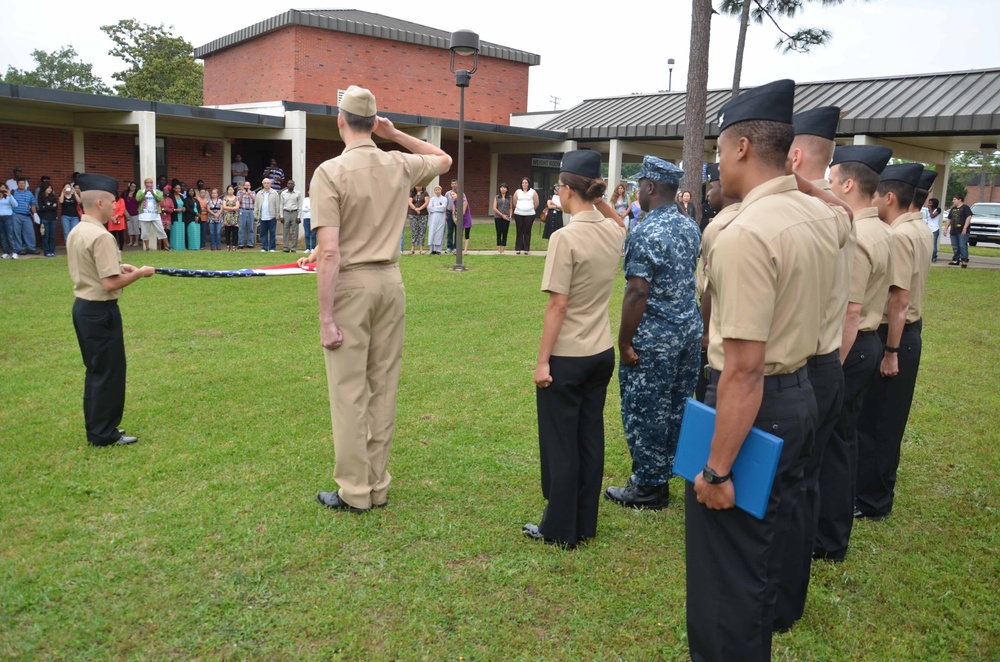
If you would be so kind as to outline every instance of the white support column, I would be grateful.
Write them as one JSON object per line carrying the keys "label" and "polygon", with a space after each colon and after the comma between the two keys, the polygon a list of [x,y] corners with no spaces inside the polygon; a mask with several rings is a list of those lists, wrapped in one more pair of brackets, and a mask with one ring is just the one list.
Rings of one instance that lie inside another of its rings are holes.
{"label": "white support column", "polygon": [[493,200],[493,196],[498,195],[498,174],[499,154],[491,152],[490,157],[490,170],[489,179],[490,193],[487,197],[487,215],[492,216],[493,214],[492,208]]}
{"label": "white support column", "polygon": [[[950,178],[950,157],[945,164],[937,164],[937,169],[939,176],[935,183],[935,190],[939,193],[935,196],[939,199],[942,210],[946,209],[951,205],[951,200],[946,200],[948,185]],[[951,156],[951,152],[947,155]]]}
{"label": "white support column", "polygon": [[609,195],[614,192],[621,178],[622,154],[622,141],[613,138],[610,142],[608,160],[609,166],[608,187]]}
{"label": "white support column", "polygon": [[73,156],[74,164],[73,169],[77,172],[86,172],[85,149],[84,132],[82,128],[73,128]]}
{"label": "white support column", "polygon": [[[134,122],[138,129],[139,151],[139,176],[140,180],[137,185],[139,191],[143,191],[143,179],[152,178],[155,184],[157,179],[156,162],[156,117],[154,112],[148,111],[137,111],[131,114],[130,120]],[[157,238],[153,236],[148,239],[148,246],[151,251],[157,251],[159,248]]]}
{"label": "white support column", "polygon": [[[422,140],[438,148],[441,146],[441,126],[428,126],[423,133]],[[431,180],[425,190],[429,195],[433,195],[433,189],[440,184],[440,176],[435,176],[434,180]]]}
{"label": "white support column", "polygon": [[[143,180],[148,177],[152,178],[155,182],[157,178],[156,165],[156,117],[154,112],[146,111],[132,113],[138,127],[139,149],[139,165],[140,179]],[[141,181],[136,184],[141,188]]]}
{"label": "white support column", "polygon": [[303,111],[287,111],[285,115],[285,123],[286,135],[291,139],[292,178],[296,183],[298,190],[305,191],[308,185],[308,175],[306,171],[306,129],[307,113]]}
{"label": "white support column", "polygon": [[222,175],[220,196],[225,196],[226,187],[232,182],[232,143],[228,137],[222,138]]}

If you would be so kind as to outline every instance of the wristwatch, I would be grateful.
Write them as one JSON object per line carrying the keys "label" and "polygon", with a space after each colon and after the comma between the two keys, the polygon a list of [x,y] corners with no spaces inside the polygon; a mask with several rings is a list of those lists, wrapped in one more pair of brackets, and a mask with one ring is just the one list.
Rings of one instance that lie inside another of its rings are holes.
{"label": "wristwatch", "polygon": [[734,477],[732,471],[728,474],[722,477],[711,468],[707,464],[703,470],[702,476],[707,483],[715,485],[725,483]]}
{"label": "wristwatch", "polygon": [[899,347],[884,346],[884,350],[887,352],[892,353],[898,353],[899,349]]}

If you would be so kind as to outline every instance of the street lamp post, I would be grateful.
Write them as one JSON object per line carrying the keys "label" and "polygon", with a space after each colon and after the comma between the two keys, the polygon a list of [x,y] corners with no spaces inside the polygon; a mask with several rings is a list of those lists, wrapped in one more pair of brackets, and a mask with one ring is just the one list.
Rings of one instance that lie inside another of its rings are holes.
{"label": "street lamp post", "polygon": [[672,92],[672,71],[675,61],[673,58],[669,58],[667,62],[668,64],[668,92]]}
{"label": "street lamp post", "polygon": [[[478,55],[480,48],[480,40],[478,34],[468,30],[459,30],[451,34],[450,43],[450,71],[455,74],[456,86],[460,87],[460,107],[458,149],[458,190],[454,208],[456,231],[456,262],[452,268],[457,271],[464,271],[463,259],[464,213],[465,120],[464,116],[465,90],[470,84],[472,74],[476,72],[478,65]],[[456,55],[460,57],[473,56],[471,69],[456,69],[455,61]]]}

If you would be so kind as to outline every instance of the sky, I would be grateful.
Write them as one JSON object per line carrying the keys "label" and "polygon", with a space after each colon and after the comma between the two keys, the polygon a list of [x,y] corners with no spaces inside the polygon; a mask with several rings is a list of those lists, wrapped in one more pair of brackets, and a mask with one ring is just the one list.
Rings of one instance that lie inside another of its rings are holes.
{"label": "sky", "polygon": [[[99,11],[79,11],[79,1],[50,0],[41,14],[32,2],[18,2],[5,10],[7,19],[0,45],[0,68],[34,69],[33,50],[53,51],[71,44],[85,62],[93,63],[95,73],[113,85],[111,74],[125,67],[121,61],[108,55],[113,43],[99,28],[127,17],[151,24],[164,23],[197,47],[292,8],[362,9],[448,31],[471,29],[483,40],[540,55],[541,64],[530,68],[528,111],[552,110],[554,96],[560,109],[567,109],[589,98],[656,92],[667,89],[670,76],[666,60],[673,57],[672,90],[686,89],[691,13],[690,0],[661,0],[625,5],[627,11],[590,0],[579,0],[572,5],[548,1],[508,6],[514,13],[498,13],[495,5],[475,2],[455,3],[459,8],[449,13],[427,11],[427,5],[409,0],[372,0],[336,5],[291,5],[253,0],[229,3],[177,0],[167,3],[108,4]],[[802,13],[781,23],[789,31],[802,27],[822,27],[833,33],[831,43],[808,54],[782,54],[773,47],[780,33],[770,24],[750,24],[742,78],[743,86],[754,86],[783,77],[806,82],[1000,67],[1000,0],[847,0],[839,7],[825,8],[815,0]],[[738,30],[738,17],[713,16],[708,86],[713,89],[731,87]],[[443,71],[442,84],[453,85],[451,74]],[[280,66],[280,57],[273,58],[268,66]]]}

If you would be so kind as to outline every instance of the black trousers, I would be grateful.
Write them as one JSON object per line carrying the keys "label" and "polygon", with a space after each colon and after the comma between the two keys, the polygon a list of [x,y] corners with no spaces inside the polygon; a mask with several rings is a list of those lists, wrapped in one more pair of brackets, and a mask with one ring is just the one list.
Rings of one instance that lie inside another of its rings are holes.
{"label": "black trousers", "polygon": [[817,423],[814,441],[805,469],[801,495],[792,517],[792,529],[789,535],[775,609],[775,629],[788,629],[804,614],[810,576],[813,546],[820,507],[819,479],[833,429],[842,409],[844,389],[844,379],[838,350],[824,355],[812,357],[807,364],[809,380],[813,387],[817,411]]}
{"label": "black trousers", "polygon": [[813,550],[814,557],[838,561],[845,559],[853,523],[857,458],[857,425],[864,396],[875,378],[883,352],[882,342],[875,331],[859,332],[843,365],[844,385],[843,405],[823,455],[819,479],[820,507]]}
{"label": "black trousers", "polygon": [[494,217],[497,241],[496,245],[499,246],[506,247],[510,221],[498,217]]}
{"label": "black trousers", "polygon": [[111,444],[121,436],[118,430],[123,414],[125,399],[126,375],[126,361],[121,316],[117,301],[92,301],[76,298],[72,311],[73,321],[86,371],[83,404],[87,440],[93,445],[102,446]]}
{"label": "black trousers", "polygon": [[[775,602],[784,548],[791,526],[791,517],[796,500],[800,498],[805,465],[813,440],[816,416],[816,402],[806,369],[802,368],[794,374],[765,377],[763,398],[754,426],[783,438],[784,442],[765,517],[761,520],[739,509],[711,510],[697,502],[692,484],[687,484],[685,497],[687,585],[687,630],[690,655],[695,662],[770,661]],[[706,404],[716,405],[718,372],[712,372]]]}
{"label": "black trousers", "polygon": [[698,380],[695,390],[695,399],[700,402],[705,403],[708,384],[708,379],[706,367],[708,366],[707,349],[702,348],[699,361]]}
{"label": "black trousers", "polygon": [[551,356],[550,370],[553,381],[548,388],[536,388],[536,395],[543,497],[549,501],[539,524],[539,531],[548,539],[571,545],[595,536],[604,466],[604,408],[608,383],[613,375],[615,358],[613,348],[599,354],[583,357]]}
{"label": "black trousers", "polygon": [[534,215],[524,215],[514,214],[514,219],[516,228],[515,251],[530,251],[531,232],[534,220]]}
{"label": "black trousers", "polygon": [[[921,356],[921,320],[904,326],[899,346],[898,359],[899,372],[896,377],[886,378],[877,373],[873,385],[865,396],[858,424],[858,458],[856,506],[865,516],[885,516],[891,514],[902,440],[911,406]],[[887,324],[878,328],[878,334],[885,345],[888,329]]]}

